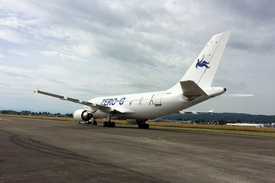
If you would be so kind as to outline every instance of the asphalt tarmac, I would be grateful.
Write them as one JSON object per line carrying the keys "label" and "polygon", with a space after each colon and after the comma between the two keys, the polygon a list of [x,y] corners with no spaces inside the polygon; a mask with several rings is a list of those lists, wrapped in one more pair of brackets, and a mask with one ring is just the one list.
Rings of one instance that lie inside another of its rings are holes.
{"label": "asphalt tarmac", "polygon": [[275,182],[275,138],[226,134],[155,128],[145,129],[139,129],[135,126],[128,126],[118,125],[114,128],[82,124],[77,124],[73,122],[7,117],[0,116],[0,182],[159,182],[271,182]]}

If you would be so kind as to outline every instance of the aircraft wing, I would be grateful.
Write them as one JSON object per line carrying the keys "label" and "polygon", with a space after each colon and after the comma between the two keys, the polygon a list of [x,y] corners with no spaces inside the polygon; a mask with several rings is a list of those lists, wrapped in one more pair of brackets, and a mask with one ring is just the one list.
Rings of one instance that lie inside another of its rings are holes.
{"label": "aircraft wing", "polygon": [[95,104],[90,102],[77,99],[76,99],[69,97],[64,96],[51,93],[43,91],[37,89],[33,92],[37,93],[53,97],[58,98],[62,100],[66,100],[72,102],[89,106],[96,110],[99,109],[102,111],[107,112],[111,112],[113,111],[117,113],[135,113],[135,112],[127,108],[112,108],[108,106],[98,105],[100,104]]}
{"label": "aircraft wing", "polygon": [[214,110],[213,108],[212,110],[208,111],[179,111],[179,113],[184,114],[195,114],[204,113],[208,113],[212,115],[212,114]]}
{"label": "aircraft wing", "polygon": [[223,97],[253,97],[256,95],[250,94],[224,94]]}
{"label": "aircraft wing", "polygon": [[127,114],[125,113],[130,114],[136,113],[135,112],[127,108],[117,108],[113,110],[118,113],[122,113]]}
{"label": "aircraft wing", "polygon": [[66,100],[72,102],[85,105],[95,108],[107,111],[113,111],[113,109],[107,106],[99,105],[100,104],[95,104],[90,102],[77,99],[76,99],[69,97],[64,96],[51,93],[43,91],[37,89],[33,92],[37,93],[53,97],[58,98],[62,100]]}

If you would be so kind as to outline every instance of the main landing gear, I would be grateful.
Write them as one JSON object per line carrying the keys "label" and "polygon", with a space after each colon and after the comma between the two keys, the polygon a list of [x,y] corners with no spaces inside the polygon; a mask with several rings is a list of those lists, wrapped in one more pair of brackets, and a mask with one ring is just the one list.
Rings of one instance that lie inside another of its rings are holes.
{"label": "main landing gear", "polygon": [[110,121],[107,122],[106,120],[103,125],[105,127],[115,127],[115,123]]}
{"label": "main landing gear", "polygon": [[137,120],[138,126],[138,128],[147,129],[149,129],[149,124],[144,123],[148,120]]}
{"label": "main landing gear", "polygon": [[149,129],[149,124],[142,123],[144,124],[138,124],[138,128],[147,129]]}
{"label": "main landing gear", "polygon": [[111,119],[112,113],[108,113],[107,117],[107,121],[104,122],[103,126],[106,127],[115,127],[115,123],[110,121],[112,120]]}

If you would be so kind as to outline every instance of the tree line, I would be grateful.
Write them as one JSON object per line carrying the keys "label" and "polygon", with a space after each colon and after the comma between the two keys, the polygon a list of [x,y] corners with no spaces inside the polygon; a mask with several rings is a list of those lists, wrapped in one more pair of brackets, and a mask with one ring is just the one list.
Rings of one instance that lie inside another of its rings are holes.
{"label": "tree line", "polygon": [[32,112],[27,110],[23,110],[19,112],[20,111],[10,110],[1,110],[0,113],[3,114],[17,115],[21,115],[36,116],[47,116],[62,117],[73,117],[73,114],[71,113],[62,114],[58,113],[53,113],[53,114],[49,112]]}

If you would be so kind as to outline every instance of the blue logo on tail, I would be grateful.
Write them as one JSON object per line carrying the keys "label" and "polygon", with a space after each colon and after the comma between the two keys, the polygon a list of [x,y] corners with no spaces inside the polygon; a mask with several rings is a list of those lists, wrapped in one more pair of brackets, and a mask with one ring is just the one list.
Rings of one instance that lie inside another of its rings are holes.
{"label": "blue logo on tail", "polygon": [[200,67],[206,67],[207,69],[211,68],[207,65],[211,62],[202,61],[204,60],[204,54],[203,57],[200,61],[199,58],[196,65],[197,70],[199,66]]}

